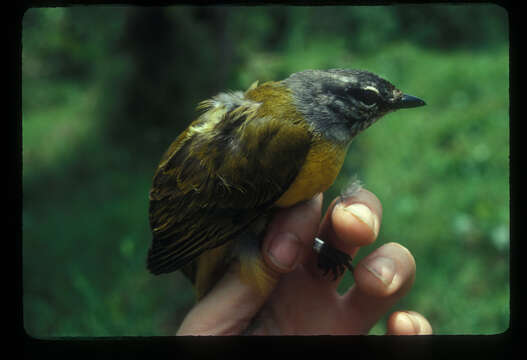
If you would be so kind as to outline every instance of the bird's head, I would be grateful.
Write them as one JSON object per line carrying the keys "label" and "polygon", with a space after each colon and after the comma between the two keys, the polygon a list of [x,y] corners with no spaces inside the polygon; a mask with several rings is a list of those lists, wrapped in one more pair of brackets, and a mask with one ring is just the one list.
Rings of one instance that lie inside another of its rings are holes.
{"label": "bird's head", "polygon": [[360,132],[368,127],[381,117],[391,111],[425,105],[424,101],[416,97],[405,94],[388,81],[370,72],[358,70],[338,69],[328,70],[308,70],[295,73],[283,81],[292,92],[294,101],[297,108],[306,118],[316,131],[335,141],[347,142]]}

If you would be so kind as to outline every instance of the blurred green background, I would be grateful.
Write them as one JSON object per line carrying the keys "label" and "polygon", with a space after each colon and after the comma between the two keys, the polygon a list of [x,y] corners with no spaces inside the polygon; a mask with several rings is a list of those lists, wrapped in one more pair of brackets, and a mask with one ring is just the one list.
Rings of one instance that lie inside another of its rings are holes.
{"label": "blurred green background", "polygon": [[[380,198],[385,212],[378,242],[360,251],[359,258],[387,241],[400,242],[416,256],[417,276],[413,289],[394,309],[413,309],[427,316],[437,334],[490,334],[504,332],[509,326],[509,95],[508,20],[506,10],[494,5],[403,5],[397,6],[283,7],[197,7],[181,6],[161,8],[102,6],[28,9],[23,19],[22,56],[23,96],[23,277],[24,327],[30,335],[41,338],[57,336],[132,336],[173,334],[193,302],[192,287],[180,273],[154,277],[145,270],[145,257],[151,241],[147,215],[149,186],[160,155],[195,116],[196,103],[227,89],[245,89],[254,81],[280,80],[297,71],[312,68],[365,68],[390,80],[400,88],[427,101],[426,107],[391,114],[354,140],[343,170],[325,199],[326,206],[355,174]],[[383,320],[370,333],[383,334],[386,327]]]}

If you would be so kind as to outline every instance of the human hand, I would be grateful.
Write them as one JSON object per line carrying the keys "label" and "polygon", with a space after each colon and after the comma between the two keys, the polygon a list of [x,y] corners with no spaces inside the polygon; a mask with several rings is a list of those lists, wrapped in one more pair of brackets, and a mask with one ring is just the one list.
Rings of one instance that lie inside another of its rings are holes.
{"label": "human hand", "polygon": [[[186,315],[177,335],[224,335],[249,334],[260,335],[301,334],[308,335],[331,334],[367,334],[373,326],[412,286],[415,275],[415,260],[407,249],[396,243],[388,243],[375,250],[355,266],[354,274],[355,284],[341,296],[336,290],[341,278],[332,281],[331,274],[324,277],[317,265],[317,255],[312,249],[313,238],[317,236],[342,251],[354,256],[360,247],[371,244],[378,235],[382,213],[381,204],[375,195],[363,188],[341,201],[333,200],[320,224],[322,193],[309,201],[287,209],[279,210],[270,224],[262,245],[263,265],[277,284],[269,294],[260,294],[249,285],[241,282],[234,265],[223,279]],[[415,312],[398,311],[390,315],[387,324],[387,334],[432,334],[432,329],[428,321],[421,315]]]}

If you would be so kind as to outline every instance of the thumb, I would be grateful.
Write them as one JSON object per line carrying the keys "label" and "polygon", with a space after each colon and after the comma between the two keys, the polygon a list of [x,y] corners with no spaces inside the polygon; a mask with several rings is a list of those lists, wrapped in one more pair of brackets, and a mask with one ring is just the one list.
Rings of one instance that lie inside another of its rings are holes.
{"label": "thumb", "polygon": [[249,325],[254,317],[265,303],[270,293],[282,275],[291,272],[309,256],[313,240],[316,235],[320,221],[322,201],[322,193],[310,200],[290,208],[278,210],[268,227],[262,245],[262,257],[258,257],[259,265],[264,269],[268,276],[261,278],[270,283],[265,287],[269,290],[264,294],[254,288],[254,284],[247,283],[240,274],[240,264],[236,262],[231,265],[228,272],[224,276],[214,287],[187,315],[176,335],[233,335],[242,333]]}

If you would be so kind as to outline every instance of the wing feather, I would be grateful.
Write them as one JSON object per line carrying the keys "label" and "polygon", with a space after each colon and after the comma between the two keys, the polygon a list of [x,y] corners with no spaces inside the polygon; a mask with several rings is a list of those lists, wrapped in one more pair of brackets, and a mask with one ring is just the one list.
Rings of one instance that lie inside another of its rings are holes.
{"label": "wing feather", "polygon": [[298,174],[310,147],[311,134],[302,124],[286,121],[277,114],[272,114],[260,103],[249,101],[238,93],[229,98],[225,94],[201,104],[208,109],[183,133],[174,141],[164,155],[154,176],[152,188],[149,195],[150,202],[149,217],[154,239],[148,255],[148,269],[155,274],[174,271],[189,263],[204,251],[221,245],[234,237],[269,209],[273,204],[288,188]]}

